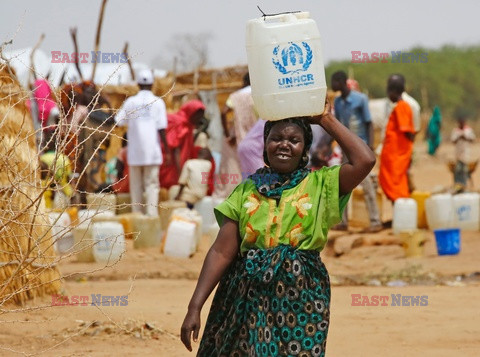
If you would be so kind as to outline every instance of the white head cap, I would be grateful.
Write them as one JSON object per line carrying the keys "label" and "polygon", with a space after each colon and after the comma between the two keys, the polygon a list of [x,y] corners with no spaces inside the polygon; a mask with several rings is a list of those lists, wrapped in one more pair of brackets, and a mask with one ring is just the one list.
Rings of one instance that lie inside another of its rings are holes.
{"label": "white head cap", "polygon": [[147,69],[143,69],[145,70],[141,70],[137,75],[137,83],[140,85],[152,85],[154,81],[154,79],[152,71]]}

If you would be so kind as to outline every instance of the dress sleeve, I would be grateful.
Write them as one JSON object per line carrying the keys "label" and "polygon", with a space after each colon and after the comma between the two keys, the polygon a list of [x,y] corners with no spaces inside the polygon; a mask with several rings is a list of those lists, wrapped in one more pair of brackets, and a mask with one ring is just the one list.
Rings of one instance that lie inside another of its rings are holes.
{"label": "dress sleeve", "polygon": [[240,219],[240,214],[242,202],[243,193],[244,189],[244,183],[237,186],[232,192],[227,199],[215,207],[214,210],[215,217],[220,227],[223,225],[224,216],[238,222]]}
{"label": "dress sleeve", "polygon": [[323,184],[321,192],[319,212],[320,217],[319,217],[322,228],[327,230],[341,221],[342,216],[346,206],[350,198],[351,193],[339,196],[339,174],[341,166],[337,165],[338,166],[326,167],[320,170],[319,174],[322,174]]}

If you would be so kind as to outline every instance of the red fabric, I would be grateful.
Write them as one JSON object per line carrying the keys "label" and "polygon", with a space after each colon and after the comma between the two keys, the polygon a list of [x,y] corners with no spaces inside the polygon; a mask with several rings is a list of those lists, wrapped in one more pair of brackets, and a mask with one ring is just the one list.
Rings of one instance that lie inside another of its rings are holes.
{"label": "red fabric", "polygon": [[124,148],[121,148],[118,154],[118,160],[122,161],[124,164],[124,169],[122,173],[119,173],[119,177],[123,179],[118,181],[113,184],[113,188],[115,192],[124,193],[128,193],[129,191],[129,167],[127,159],[127,147],[122,147]]}
{"label": "red fabric", "polygon": [[[193,114],[199,110],[205,110],[205,105],[199,100],[191,100],[182,105],[180,109],[177,113],[169,114],[167,115],[168,125],[167,123],[166,136],[167,143],[172,153],[174,148],[180,148],[180,171],[186,160],[194,157],[194,140],[193,136],[194,126],[190,123],[190,119]],[[177,185],[180,173],[177,170],[172,158],[171,165],[168,165],[164,162],[160,167],[160,175],[159,175],[161,187],[169,189],[172,185]],[[167,156],[162,142],[162,153],[164,158]]]}

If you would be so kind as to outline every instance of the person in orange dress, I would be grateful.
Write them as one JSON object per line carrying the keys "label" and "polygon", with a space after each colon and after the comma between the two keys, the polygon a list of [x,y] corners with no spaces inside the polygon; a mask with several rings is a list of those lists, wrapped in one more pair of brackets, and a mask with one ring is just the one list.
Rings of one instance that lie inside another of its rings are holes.
{"label": "person in orange dress", "polygon": [[387,95],[392,102],[397,104],[390,115],[385,134],[380,160],[379,182],[386,196],[392,201],[394,201],[399,198],[405,198],[410,196],[407,170],[410,164],[413,150],[413,142],[415,131],[412,111],[408,103],[402,100],[401,96],[404,90],[404,83],[400,75],[393,75],[389,77],[387,84]]}

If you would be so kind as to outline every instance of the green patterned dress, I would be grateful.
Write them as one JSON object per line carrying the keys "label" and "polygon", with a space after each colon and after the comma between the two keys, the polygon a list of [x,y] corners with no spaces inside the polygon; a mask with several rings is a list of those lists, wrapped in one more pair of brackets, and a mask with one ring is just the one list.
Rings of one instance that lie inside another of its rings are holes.
{"label": "green patterned dress", "polygon": [[215,215],[220,226],[225,216],[239,222],[241,241],[240,250],[241,254],[232,264],[222,278],[217,289],[206,324],[197,356],[324,356],[329,322],[330,287],[328,273],[320,258],[319,253],[325,245],[329,228],[340,221],[342,213],[349,199],[349,195],[339,197],[339,165],[310,173],[295,187],[284,190],[278,201],[260,194],[250,179],[239,185],[225,201],[215,208]]}

